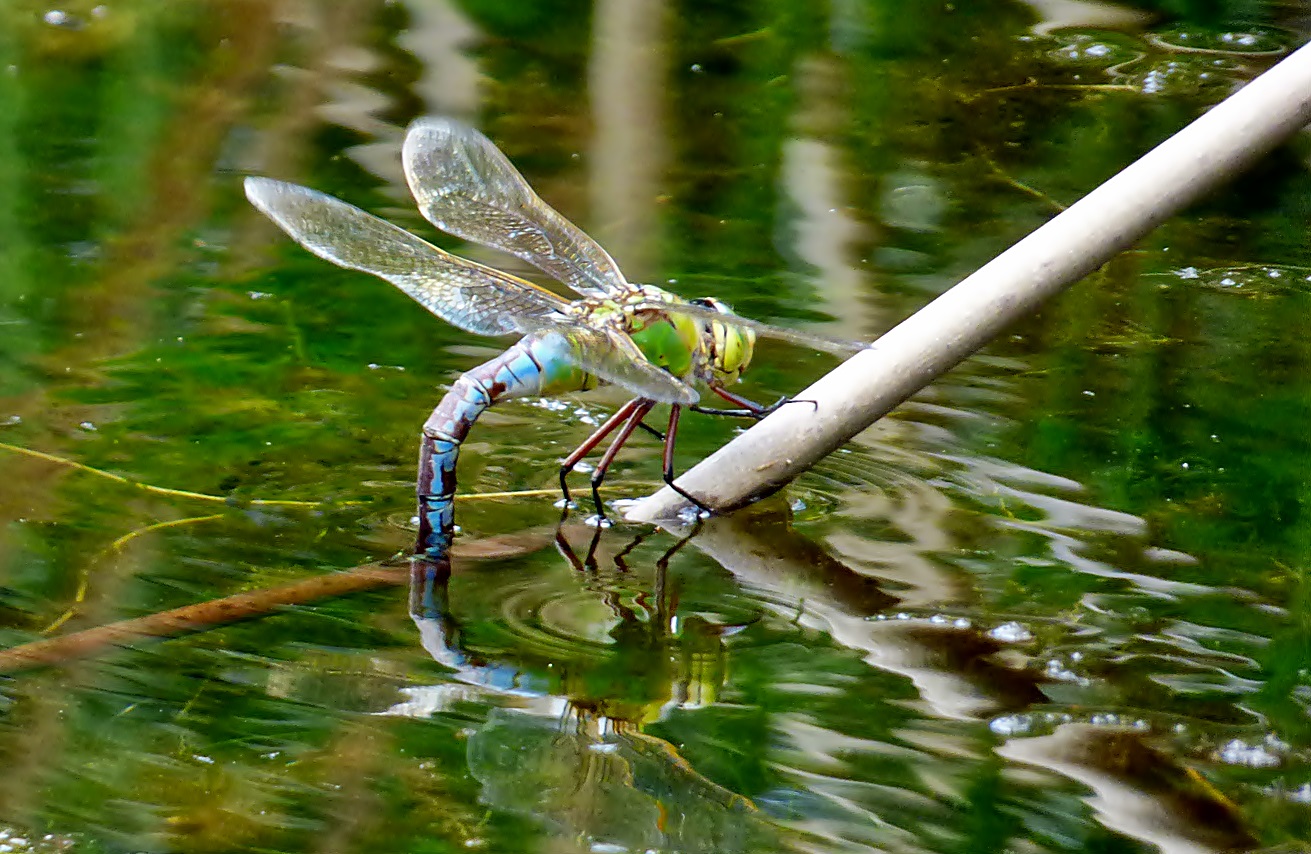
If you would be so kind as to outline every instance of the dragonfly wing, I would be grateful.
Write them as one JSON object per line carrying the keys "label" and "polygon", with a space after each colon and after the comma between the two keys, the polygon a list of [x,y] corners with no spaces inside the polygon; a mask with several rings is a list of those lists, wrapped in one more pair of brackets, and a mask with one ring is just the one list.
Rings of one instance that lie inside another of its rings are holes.
{"label": "dragonfly wing", "polygon": [[650,309],[685,315],[753,331],[758,335],[846,357],[869,347],[869,343],[835,338],[783,328],[730,313],[724,313],[712,308],[689,303],[675,303],[649,299],[631,306],[632,310]]}
{"label": "dragonfly wing", "polygon": [[597,327],[579,322],[565,322],[543,327],[538,334],[547,337],[554,337],[568,346],[560,349],[571,363],[606,381],[624,387],[638,396],[659,402],[692,405],[700,399],[696,390],[663,369],[648,361],[631,339],[617,330]]}
{"label": "dragonfly wing", "polygon": [[408,130],[403,148],[404,169],[412,192],[423,215],[438,228],[453,235],[513,254],[582,294],[595,297],[622,295],[633,290],[610,255],[590,237],[543,201],[499,149],[474,128],[448,118],[430,117],[417,120]]}
{"label": "dragonfly wing", "polygon": [[371,273],[395,285],[440,318],[464,330],[489,336],[522,331],[542,324],[541,318],[569,305],[564,299],[527,281],[445,252],[404,230],[329,195],[300,186],[266,178],[248,177],[245,181],[246,194],[251,203],[311,253],[345,268]]}

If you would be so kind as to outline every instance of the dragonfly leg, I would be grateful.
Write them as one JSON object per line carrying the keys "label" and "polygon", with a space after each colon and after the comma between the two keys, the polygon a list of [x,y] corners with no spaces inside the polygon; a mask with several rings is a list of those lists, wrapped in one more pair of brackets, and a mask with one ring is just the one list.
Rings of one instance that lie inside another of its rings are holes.
{"label": "dragonfly leg", "polygon": [[642,421],[643,422],[639,422],[638,427],[642,429],[662,442],[665,440],[665,434],[659,431]]}
{"label": "dragonfly leg", "polygon": [[618,410],[598,428],[580,445],[562,461],[559,474],[560,485],[567,509],[570,501],[570,495],[567,483],[567,476],[579,462],[589,453],[608,435],[623,423],[642,402],[642,398],[634,398]]}
{"label": "dragonfly leg", "polygon": [[601,519],[605,519],[606,515],[599,494],[599,489],[610,466],[621,448],[646,415],[655,406],[655,401],[640,398],[630,402],[633,404],[625,422],[598,463],[591,479],[591,487],[594,504]]}
{"label": "dragonfly leg", "polygon": [[788,403],[809,403],[813,406],[817,406],[814,401],[800,400],[783,396],[772,404],[762,405],[717,386],[711,386],[711,390],[721,397],[739,407],[735,409],[721,409],[697,406],[689,407],[694,411],[703,414],[733,417],[747,417],[759,420],[770,414]]}
{"label": "dragonfly leg", "polygon": [[674,491],[697,507],[700,511],[713,514],[714,510],[706,505],[699,499],[680,487],[675,482],[674,448],[682,406],[675,404],[671,406],[670,417],[666,433],[663,457],[663,481]]}

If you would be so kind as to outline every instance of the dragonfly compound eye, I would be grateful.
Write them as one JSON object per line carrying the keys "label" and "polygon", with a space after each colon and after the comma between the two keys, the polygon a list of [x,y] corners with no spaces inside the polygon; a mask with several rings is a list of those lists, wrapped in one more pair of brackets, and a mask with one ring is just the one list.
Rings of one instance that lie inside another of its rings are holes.
{"label": "dragonfly compound eye", "polygon": [[694,305],[704,308],[708,308],[723,314],[733,314],[732,309],[723,302],[713,297],[693,298],[689,302]]}

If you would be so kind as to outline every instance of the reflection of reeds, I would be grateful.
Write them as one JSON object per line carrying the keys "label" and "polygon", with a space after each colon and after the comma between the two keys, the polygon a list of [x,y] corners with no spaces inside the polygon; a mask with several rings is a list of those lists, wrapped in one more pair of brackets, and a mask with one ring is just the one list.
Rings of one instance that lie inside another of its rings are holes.
{"label": "reflection of reeds", "polygon": [[[101,197],[106,220],[88,223],[88,236],[100,239],[103,262],[60,305],[67,312],[66,327],[80,332],[69,344],[33,356],[67,379],[61,389],[98,387],[100,362],[141,347],[153,330],[141,319],[151,317],[157,292],[153,285],[176,269],[184,236],[208,215],[212,173],[219,149],[270,64],[274,31],[267,2],[247,1],[229,5],[208,22],[208,52],[194,61],[195,78],[164,85],[166,70],[152,64],[177,36],[171,15],[130,17],[133,26],[99,48],[104,51],[106,100],[78,97],[76,108],[94,113],[76,117],[78,128],[100,128],[107,133],[98,140],[96,186],[103,194],[131,187],[135,194]],[[64,701],[58,689],[27,709],[45,723],[9,729],[3,749],[11,769],[0,786],[0,798],[10,815],[22,815],[33,794],[42,788],[33,780],[58,764],[67,717],[51,711]],[[51,166],[34,158],[27,164],[7,156],[27,149],[52,110],[67,109],[63,78],[52,72],[18,76],[21,102],[29,106],[21,119],[0,124],[0,149],[11,169],[28,170],[22,181],[43,177],[38,170]],[[46,463],[28,456],[29,463],[6,468],[6,488],[0,503],[18,510],[14,517],[49,518],[58,515],[56,483]],[[94,406],[52,398],[44,386],[9,401],[7,410],[29,424],[76,423],[96,420]],[[66,239],[66,235],[32,233],[14,232],[29,242],[9,250],[8,263],[16,257],[34,258],[42,241]],[[41,284],[47,294],[58,293],[58,270],[48,269]],[[159,127],[158,135],[143,140],[124,130],[133,126]],[[41,209],[73,195],[30,200],[27,207]],[[57,43],[16,45],[20,50],[55,49]],[[69,45],[88,46],[88,40],[70,32]],[[122,208],[123,199],[139,203],[135,209]],[[81,678],[61,681],[64,691]],[[96,606],[109,611],[113,605],[101,600]],[[50,151],[42,139],[41,153]]]}
{"label": "reflection of reeds", "polygon": [[644,281],[654,269],[660,223],[657,202],[663,189],[667,141],[665,114],[668,109],[668,55],[666,17],[671,13],[663,0],[600,0],[595,7],[589,82],[592,118],[595,130],[592,146],[590,186],[596,235],[625,267],[631,280]]}

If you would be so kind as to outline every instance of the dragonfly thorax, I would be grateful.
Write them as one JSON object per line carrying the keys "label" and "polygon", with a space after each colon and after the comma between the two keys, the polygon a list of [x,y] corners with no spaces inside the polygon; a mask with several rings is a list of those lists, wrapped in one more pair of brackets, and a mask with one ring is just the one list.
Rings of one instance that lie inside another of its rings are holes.
{"label": "dragonfly thorax", "polygon": [[702,366],[707,363],[707,336],[706,323],[696,318],[655,307],[651,303],[662,303],[673,306],[683,301],[678,297],[653,286],[645,285],[623,307],[625,331],[649,362],[663,368],[680,379],[689,379],[702,375]]}

